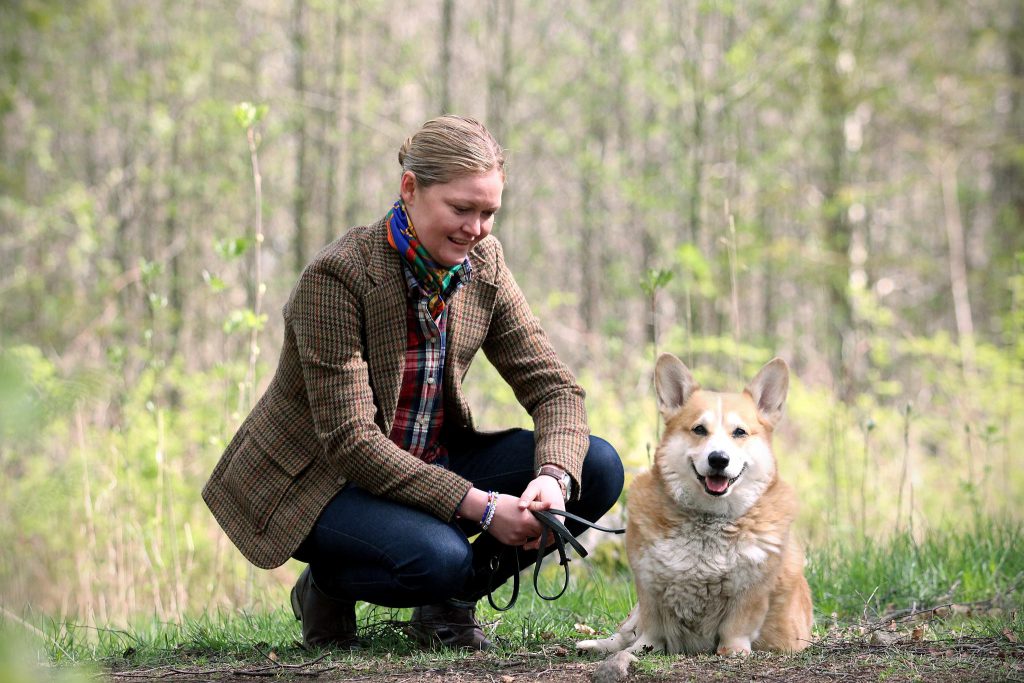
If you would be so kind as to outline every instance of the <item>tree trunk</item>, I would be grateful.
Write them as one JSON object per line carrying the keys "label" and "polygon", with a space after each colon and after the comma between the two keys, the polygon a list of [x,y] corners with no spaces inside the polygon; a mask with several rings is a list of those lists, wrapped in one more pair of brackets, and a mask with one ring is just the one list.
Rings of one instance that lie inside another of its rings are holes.
{"label": "tree trunk", "polygon": [[450,113],[451,103],[450,87],[451,69],[451,49],[454,12],[454,0],[443,0],[442,7],[442,28],[440,62],[440,114]]}
{"label": "tree trunk", "polygon": [[853,321],[849,287],[851,231],[841,193],[843,188],[845,168],[844,163],[846,145],[844,127],[846,105],[842,79],[838,66],[839,46],[838,34],[842,19],[838,0],[829,0],[821,28],[818,59],[821,70],[820,105],[824,129],[823,145],[825,168],[822,180],[824,239],[827,259],[825,276],[828,302],[828,310],[825,330],[830,368],[837,394],[845,400],[853,396],[856,390],[851,361]]}
{"label": "tree trunk", "polygon": [[293,241],[293,267],[295,272],[300,272],[306,264],[306,222],[308,191],[306,180],[306,159],[307,135],[305,99],[305,30],[304,26],[305,0],[294,0],[293,8],[291,37],[294,55],[293,68],[293,86],[297,104],[295,114],[295,177],[293,193],[293,218],[295,229]]}
{"label": "tree trunk", "polygon": [[[510,83],[512,67],[512,37],[514,22],[515,0],[491,0],[488,6],[488,24],[499,34],[500,56],[496,67],[492,66],[488,71],[487,115],[485,123],[500,145],[508,146],[509,142],[506,138],[508,131],[508,112],[511,106]],[[508,252],[513,253],[515,249],[515,234],[511,229],[514,224],[510,217],[517,215],[513,205],[515,199],[514,192],[510,192],[506,189],[503,199],[501,238]]]}
{"label": "tree trunk", "polygon": [[355,123],[353,116],[362,110],[364,97],[362,86],[366,67],[364,57],[366,53],[367,43],[361,6],[357,1],[352,7],[353,14],[350,25],[354,28],[351,72],[360,76],[351,80],[351,90],[346,90],[347,111],[353,113],[346,119],[346,131],[347,163],[344,180],[343,229],[356,225],[359,221],[362,197],[361,172],[363,161],[363,135]]}
{"label": "tree trunk", "polygon": [[342,132],[344,124],[345,100],[343,82],[345,63],[344,59],[345,43],[345,20],[344,11],[346,3],[341,0],[336,0],[334,7],[331,68],[329,75],[328,88],[332,106],[324,115],[324,138],[328,141],[325,177],[324,224],[324,244],[329,243],[339,235],[342,227],[337,225],[337,179],[340,157],[343,153]]}
{"label": "tree trunk", "polygon": [[960,205],[957,196],[958,186],[955,157],[951,153],[939,163],[938,171],[942,195],[947,243],[951,291],[954,307],[954,312],[963,369],[967,376],[973,375],[975,353],[973,318],[969,296],[964,234]]}

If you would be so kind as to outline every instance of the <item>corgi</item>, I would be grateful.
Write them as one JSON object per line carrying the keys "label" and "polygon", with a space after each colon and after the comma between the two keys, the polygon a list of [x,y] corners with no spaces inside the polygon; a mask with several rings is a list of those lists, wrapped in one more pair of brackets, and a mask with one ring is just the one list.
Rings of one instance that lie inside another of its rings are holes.
{"label": "corgi", "polygon": [[583,651],[684,654],[747,655],[753,650],[800,651],[810,643],[813,620],[811,594],[804,574],[805,554],[790,530],[798,509],[794,490],[779,478],[771,444],[773,429],[781,418],[788,391],[789,369],[783,359],[775,358],[762,368],[742,393],[721,393],[702,390],[685,364],[667,352],[657,359],[655,377],[658,407],[666,427],[651,469],[637,476],[628,491],[626,549],[639,601],[615,633],[606,639],[580,641],[576,646]]}

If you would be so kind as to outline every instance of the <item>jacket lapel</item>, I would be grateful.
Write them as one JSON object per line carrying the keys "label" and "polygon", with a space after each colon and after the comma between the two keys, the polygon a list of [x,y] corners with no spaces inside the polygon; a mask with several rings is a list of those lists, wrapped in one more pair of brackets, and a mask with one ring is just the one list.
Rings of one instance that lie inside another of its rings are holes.
{"label": "jacket lapel", "polygon": [[444,372],[444,384],[446,391],[458,400],[462,400],[460,389],[462,377],[485,338],[496,295],[496,286],[492,283],[493,275],[475,251],[470,252],[472,280],[455,295],[449,303],[446,335],[447,339]]}
{"label": "jacket lapel", "polygon": [[398,255],[388,243],[384,232],[385,228],[382,220],[372,230],[375,236],[371,245],[371,256],[367,273],[374,286],[365,295],[363,301],[366,323],[366,336],[367,360],[371,384],[380,411],[385,433],[390,433],[401,386],[407,342],[407,289]]}

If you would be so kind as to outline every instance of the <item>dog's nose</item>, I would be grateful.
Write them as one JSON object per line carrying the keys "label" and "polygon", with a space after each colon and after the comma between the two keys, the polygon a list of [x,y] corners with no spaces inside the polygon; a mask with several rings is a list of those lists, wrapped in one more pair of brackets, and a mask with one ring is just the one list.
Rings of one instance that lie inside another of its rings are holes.
{"label": "dog's nose", "polygon": [[729,464],[729,456],[724,452],[720,451],[716,451],[709,454],[708,461],[710,467],[717,470],[725,469]]}

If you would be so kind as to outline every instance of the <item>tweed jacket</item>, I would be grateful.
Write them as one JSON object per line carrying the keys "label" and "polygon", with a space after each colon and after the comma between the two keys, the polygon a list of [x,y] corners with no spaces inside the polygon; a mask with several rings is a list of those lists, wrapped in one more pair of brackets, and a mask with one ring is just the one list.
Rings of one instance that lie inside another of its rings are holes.
{"label": "tweed jacket", "polygon": [[[371,492],[427,511],[449,521],[472,484],[454,472],[421,461],[389,441],[402,380],[406,347],[407,288],[398,253],[387,243],[384,220],[369,226],[354,228],[322,250],[304,270],[283,309],[285,323],[284,342],[277,369],[267,389],[234,436],[202,491],[204,500],[230,539],[253,564],[268,569],[285,563],[309,533],[323,509],[348,480]],[[475,429],[461,383],[477,351],[482,349],[534,420],[537,464],[559,464],[578,482],[589,435],[582,390],[556,354],[505,263],[500,243],[489,235],[470,252],[472,278],[449,302],[443,384],[446,428]]]}

